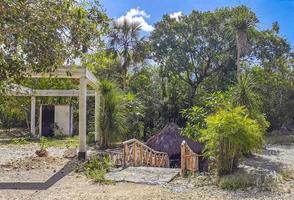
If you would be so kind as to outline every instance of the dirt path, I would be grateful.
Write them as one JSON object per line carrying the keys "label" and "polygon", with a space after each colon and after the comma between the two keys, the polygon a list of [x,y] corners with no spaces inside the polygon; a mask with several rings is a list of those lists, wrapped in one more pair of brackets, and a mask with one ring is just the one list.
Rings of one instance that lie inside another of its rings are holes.
{"label": "dirt path", "polygon": [[[78,200],[82,199],[113,200],[136,199],[140,200],[177,199],[264,199],[294,199],[294,184],[287,185],[291,188],[290,192],[275,193],[266,191],[258,191],[251,188],[244,191],[239,190],[234,192],[230,191],[222,190],[212,185],[195,186],[194,182],[189,179],[178,178],[170,183],[163,185],[152,185],[125,183],[118,183],[114,185],[102,185],[94,183],[82,175],[74,172],[73,171],[45,190],[0,190],[0,200],[20,199],[31,200],[42,200],[47,199],[52,200],[60,199],[64,200],[71,199]],[[46,164],[50,167],[48,168],[37,166],[28,170],[25,168],[21,169],[9,170],[8,171],[1,167],[0,172],[0,182],[36,182],[44,181],[61,169],[68,160],[61,157],[66,149],[51,148],[50,153],[56,160]],[[294,166],[294,146],[271,146],[260,155],[246,162],[251,167],[267,168],[270,170],[274,170],[276,166],[281,165]],[[15,160],[29,159],[33,155],[37,147],[31,144],[20,146],[0,145],[0,165],[4,165]],[[38,160],[35,162],[45,162],[44,160]]]}
{"label": "dirt path", "polygon": [[115,185],[102,185],[94,184],[83,176],[78,176],[75,174],[70,174],[47,190],[41,191],[24,191],[6,190],[0,191],[0,199],[17,199],[52,200],[56,199],[69,200],[76,200],[85,199],[90,200],[94,199],[101,200],[140,200],[177,199],[293,199],[294,197],[292,194],[277,194],[266,192],[261,192],[255,193],[240,191],[234,192],[230,192],[216,188],[211,186],[207,187],[179,189],[185,185],[178,185],[178,192],[174,187],[174,191],[168,187],[160,186],[125,183],[118,183]]}

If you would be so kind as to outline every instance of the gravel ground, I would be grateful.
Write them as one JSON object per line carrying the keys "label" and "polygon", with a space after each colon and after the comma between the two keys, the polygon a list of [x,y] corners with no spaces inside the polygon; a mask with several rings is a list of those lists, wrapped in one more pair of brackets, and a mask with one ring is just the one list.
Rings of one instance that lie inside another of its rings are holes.
{"label": "gravel ground", "polygon": [[[0,145],[0,183],[7,182],[43,182],[49,179],[53,174],[61,169],[68,161],[67,159],[63,158],[63,155],[66,150],[65,148],[57,148],[49,147],[49,157],[40,158],[35,155],[35,151],[39,148],[38,144],[16,145],[11,144],[9,145]],[[0,192],[1,195],[1,189]]]}
{"label": "gravel ground", "polygon": [[[35,143],[29,143],[31,144],[23,145],[16,145],[12,144],[6,145],[0,145],[0,153],[1,151],[0,158],[0,165],[5,164],[12,161],[28,157],[34,156],[37,149],[39,149],[39,145]],[[62,158],[64,153],[66,150],[66,148],[57,148],[52,147],[48,148],[49,152],[50,152],[50,156]]]}
{"label": "gravel ground", "polygon": [[126,183],[118,183],[114,185],[102,185],[94,184],[83,176],[78,176],[75,174],[70,174],[48,189],[43,191],[24,191],[6,190],[0,191],[0,199],[28,199],[41,200],[45,199],[52,200],[60,199],[65,200],[70,200],[74,199],[76,200],[85,199],[90,200],[94,199],[101,200],[138,200],[179,199],[237,199],[235,200],[244,199],[294,199],[293,194],[281,194],[265,192],[257,192],[244,191],[230,192],[223,190],[221,190],[213,186],[200,187],[196,188],[186,188],[186,190],[175,191],[165,186],[160,186]]}
{"label": "gravel ground", "polygon": [[[213,185],[197,185],[190,179],[186,179],[178,178],[170,183],[162,185],[151,185],[127,183],[117,183],[114,185],[102,185],[94,183],[82,175],[74,172],[71,172],[52,186],[45,190],[0,190],[0,200],[21,199],[29,200],[46,199],[52,200],[60,199],[64,200],[71,199],[79,200],[82,199],[112,200],[137,199],[143,200],[172,199],[266,199],[294,199],[294,183],[290,181],[286,184],[290,189],[284,192],[277,192],[259,191],[254,188],[250,188],[246,190],[230,191],[222,190]],[[58,148],[49,148],[49,155],[57,159],[47,164],[49,168],[36,165],[32,170],[31,164],[28,171],[26,168],[7,170],[7,164],[16,163],[20,164],[28,159],[33,159],[35,150],[39,148],[34,144],[28,144],[19,146],[13,145],[0,145],[0,165],[3,165],[0,169],[0,182],[27,182],[44,181],[54,174],[58,170],[69,160],[61,157],[66,149]],[[246,160],[245,165],[256,168],[264,168],[270,171],[275,170],[278,165],[294,166],[294,145],[292,146],[273,146],[269,147],[261,154],[252,159]],[[44,160],[35,160],[35,162],[44,163]]]}
{"label": "gravel ground", "polygon": [[180,169],[176,168],[169,168],[149,167],[129,167],[125,169],[121,168],[116,168],[112,170],[106,174],[105,178],[116,182],[128,182],[145,184],[160,185],[168,183],[176,177],[177,177],[180,172]]}

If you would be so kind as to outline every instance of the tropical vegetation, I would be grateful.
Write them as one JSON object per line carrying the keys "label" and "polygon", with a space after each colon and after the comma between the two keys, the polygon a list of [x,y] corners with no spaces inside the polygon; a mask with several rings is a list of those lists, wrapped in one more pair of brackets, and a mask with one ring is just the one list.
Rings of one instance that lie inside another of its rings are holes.
{"label": "tropical vegetation", "polygon": [[[77,1],[73,0],[63,1],[52,0],[36,1],[23,1],[1,0],[0,5],[0,93],[0,128],[21,127],[29,127],[29,118],[30,106],[29,99],[4,96],[3,89],[7,83],[12,82],[35,88],[77,89],[77,82],[68,80],[42,79],[34,80],[28,77],[28,73],[53,71],[61,65],[83,65],[89,68],[100,81],[101,105],[99,127],[101,131],[100,146],[106,148],[117,142],[134,137],[145,141],[171,121],[182,127],[182,134],[204,143],[206,155],[216,157],[219,174],[231,173],[237,166],[242,156],[247,156],[262,147],[266,135],[275,130],[292,130],[294,123],[294,54],[288,41],[280,34],[278,22],[273,22],[272,28],[263,30],[258,27],[259,19],[251,9],[245,6],[239,6],[231,8],[221,8],[214,11],[200,11],[194,10],[189,14],[173,18],[169,15],[165,15],[155,24],[154,29],[150,34],[142,34],[141,25],[124,20],[109,19],[99,1]],[[37,104],[64,103],[71,103],[75,109],[74,119],[78,117],[78,103],[76,98],[53,97],[42,97],[37,100]],[[88,98],[88,133],[94,132],[94,98]],[[88,175],[98,176],[97,181],[101,179],[99,172],[89,170]],[[77,122],[73,128],[77,132]]]}

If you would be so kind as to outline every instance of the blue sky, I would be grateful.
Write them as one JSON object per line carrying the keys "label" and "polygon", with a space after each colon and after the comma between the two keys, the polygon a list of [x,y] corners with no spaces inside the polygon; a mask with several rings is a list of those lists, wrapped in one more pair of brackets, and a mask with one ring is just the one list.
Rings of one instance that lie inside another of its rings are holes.
{"label": "blue sky", "polygon": [[280,25],[280,31],[282,36],[288,39],[293,49],[294,45],[294,0],[102,0],[102,5],[106,10],[108,15],[112,18],[128,17],[141,22],[145,31],[150,32],[154,23],[160,20],[163,14],[170,14],[180,12],[188,14],[194,9],[203,11],[212,10],[227,6],[236,6],[242,4],[246,5],[252,9],[257,15],[260,21],[257,28],[261,29],[270,28],[273,21],[278,21]]}

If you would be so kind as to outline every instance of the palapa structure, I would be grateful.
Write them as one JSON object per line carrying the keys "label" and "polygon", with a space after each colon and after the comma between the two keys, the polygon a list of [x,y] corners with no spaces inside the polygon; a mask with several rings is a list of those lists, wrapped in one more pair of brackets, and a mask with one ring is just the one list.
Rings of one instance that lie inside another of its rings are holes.
{"label": "palapa structure", "polygon": [[186,142],[193,151],[194,152],[200,154],[202,153],[202,147],[201,143],[192,140],[188,138],[184,137],[180,135],[180,127],[173,123],[169,123],[158,133],[151,137],[146,143],[146,145],[155,150],[158,151],[167,153],[169,157],[171,167],[177,167],[180,165],[181,149],[181,145],[184,140],[186,141]]}

